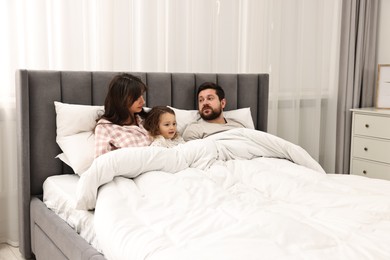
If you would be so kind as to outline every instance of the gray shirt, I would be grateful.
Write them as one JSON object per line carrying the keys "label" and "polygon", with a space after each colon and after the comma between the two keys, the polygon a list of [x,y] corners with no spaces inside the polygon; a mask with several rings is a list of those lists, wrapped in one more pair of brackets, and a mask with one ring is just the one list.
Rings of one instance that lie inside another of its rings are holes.
{"label": "gray shirt", "polygon": [[236,128],[241,128],[245,127],[243,123],[240,122],[233,119],[229,119],[225,118],[226,124],[210,123],[201,118],[197,121],[189,124],[184,131],[183,136],[184,140],[187,141],[197,139],[202,139],[208,136],[221,132]]}

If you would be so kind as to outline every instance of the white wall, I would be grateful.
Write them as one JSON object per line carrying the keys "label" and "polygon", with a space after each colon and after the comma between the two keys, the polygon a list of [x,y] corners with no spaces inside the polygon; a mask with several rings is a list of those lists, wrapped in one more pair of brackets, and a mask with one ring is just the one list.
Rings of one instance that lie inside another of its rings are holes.
{"label": "white wall", "polygon": [[390,64],[390,29],[389,31],[390,23],[390,0],[380,0],[379,9],[379,15],[378,19],[379,22],[378,33],[377,60],[378,64]]}

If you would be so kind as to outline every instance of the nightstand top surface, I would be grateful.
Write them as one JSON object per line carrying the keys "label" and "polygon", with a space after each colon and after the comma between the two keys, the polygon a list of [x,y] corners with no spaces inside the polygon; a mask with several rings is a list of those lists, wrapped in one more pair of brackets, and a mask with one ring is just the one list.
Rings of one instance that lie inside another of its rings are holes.
{"label": "nightstand top surface", "polygon": [[370,107],[366,107],[368,108],[358,108],[350,109],[350,111],[364,113],[371,114],[375,114],[390,115],[390,109],[380,108]]}

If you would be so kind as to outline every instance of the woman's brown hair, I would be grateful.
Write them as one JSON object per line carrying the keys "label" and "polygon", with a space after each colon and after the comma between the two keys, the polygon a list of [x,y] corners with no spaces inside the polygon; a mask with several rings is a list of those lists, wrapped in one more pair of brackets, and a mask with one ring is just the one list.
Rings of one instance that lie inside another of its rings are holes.
{"label": "woman's brown hair", "polygon": [[[110,82],[108,92],[105,99],[104,108],[104,114],[96,120],[103,118],[109,121],[114,124],[125,125],[130,117],[130,124],[136,123],[135,117],[130,113],[129,108],[137,99],[147,91],[147,86],[137,77],[133,75],[126,73],[122,73],[115,76]],[[139,114],[143,119],[146,114],[143,109]]]}

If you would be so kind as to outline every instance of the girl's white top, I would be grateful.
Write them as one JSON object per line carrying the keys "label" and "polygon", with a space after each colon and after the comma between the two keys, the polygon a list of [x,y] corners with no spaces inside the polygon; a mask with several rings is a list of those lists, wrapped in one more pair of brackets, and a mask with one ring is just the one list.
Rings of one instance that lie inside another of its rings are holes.
{"label": "girl's white top", "polygon": [[175,137],[177,138],[171,139],[167,139],[162,136],[163,135],[159,135],[155,137],[154,138],[154,139],[150,146],[158,146],[162,147],[171,148],[178,145],[178,144],[185,143],[184,139],[180,136]]}

